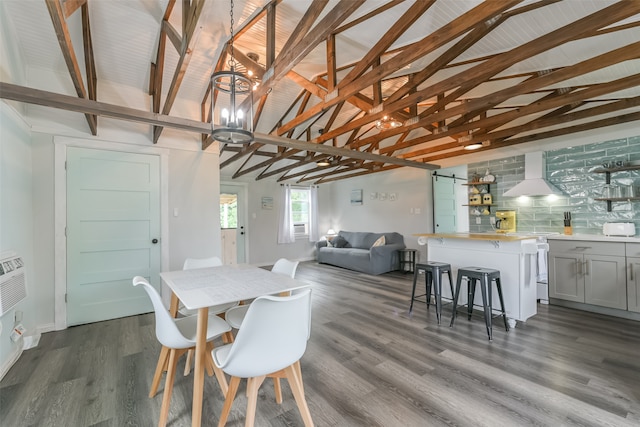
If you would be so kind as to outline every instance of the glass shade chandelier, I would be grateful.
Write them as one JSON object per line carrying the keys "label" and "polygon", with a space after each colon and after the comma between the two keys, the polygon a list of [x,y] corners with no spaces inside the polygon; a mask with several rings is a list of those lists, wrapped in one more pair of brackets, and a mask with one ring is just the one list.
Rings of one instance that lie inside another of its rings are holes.
{"label": "glass shade chandelier", "polygon": [[254,141],[253,126],[253,83],[248,77],[236,71],[237,62],[234,57],[234,36],[233,27],[234,23],[233,12],[234,1],[231,0],[230,15],[231,19],[230,34],[230,48],[229,71],[221,71],[213,73],[211,77],[211,94],[212,130],[211,134],[214,139],[222,143],[239,144],[246,144]]}
{"label": "glass shade chandelier", "polygon": [[375,124],[376,128],[382,131],[387,130],[393,129],[401,126],[402,124],[403,123],[389,116],[385,115],[381,119],[377,120]]}

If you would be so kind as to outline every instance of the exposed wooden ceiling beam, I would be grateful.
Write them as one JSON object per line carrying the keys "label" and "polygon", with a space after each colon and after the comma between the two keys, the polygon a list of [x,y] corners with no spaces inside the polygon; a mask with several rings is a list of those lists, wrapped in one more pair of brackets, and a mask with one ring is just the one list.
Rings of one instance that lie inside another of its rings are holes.
{"label": "exposed wooden ceiling beam", "polygon": [[[193,2],[188,11],[183,10],[183,15],[188,12],[188,17],[182,19],[186,26],[183,30],[182,42],[180,56],[171,82],[169,86],[162,111],[165,116],[169,114],[177,96],[178,91],[180,87],[192,56],[194,39],[193,36],[196,28],[197,22],[200,16],[206,0],[192,0]],[[164,128],[156,126],[153,132],[153,143],[156,144]]]}
{"label": "exposed wooden ceiling beam", "polygon": [[[92,114],[158,126],[169,127],[186,131],[201,133],[209,132],[210,124],[205,122],[169,116],[150,112],[86,99],[73,97],[7,83],[0,81],[0,98],[87,114]],[[266,134],[255,134],[256,140],[262,143],[292,149],[325,153],[331,155],[337,155],[357,159],[374,161],[424,169],[439,169],[438,165],[410,161],[335,147],[288,139]]]}
{"label": "exposed wooden ceiling beam", "polygon": [[[517,63],[569,41],[575,40],[585,33],[590,33],[599,28],[605,27],[640,12],[640,2],[630,4],[626,2],[619,2],[522,45],[496,56],[485,62],[441,81],[385,106],[386,111],[397,111],[436,95],[464,86],[470,89],[487,80],[498,73]],[[432,123],[454,115],[472,111],[464,106],[454,107],[445,111],[435,112],[441,109],[441,105],[435,105],[420,114],[430,115],[425,119],[408,127],[415,129],[428,123]],[[378,119],[383,116],[384,112],[372,114],[352,122],[341,128],[322,135],[315,140],[317,142],[336,137],[358,126],[364,125]],[[398,128],[387,134],[399,133]]]}
{"label": "exposed wooden ceiling beam", "polygon": [[[367,87],[409,64],[413,61],[442,46],[471,29],[479,23],[488,20],[523,0],[506,0],[499,2],[484,2],[470,11],[453,20],[448,24],[423,39],[418,47],[405,54],[395,56],[380,66],[364,74],[357,80],[344,84],[338,83],[339,96],[318,104],[304,113],[278,129],[277,134],[281,135],[287,132],[291,127],[295,127],[318,114],[323,110],[359,92]],[[320,142],[340,135],[334,135],[317,141]],[[380,112],[373,121],[383,116],[385,112]]]}
{"label": "exposed wooden ceiling beam", "polygon": [[[65,14],[59,0],[45,0],[58,41],[67,67],[78,97],[90,99],[84,85],[82,76],[65,18]],[[86,119],[92,135],[97,135],[97,119],[95,115],[85,114]],[[83,29],[83,35],[90,35],[88,24],[88,11],[84,16],[83,25],[86,19],[87,25]],[[91,53],[90,58],[84,58],[95,67],[92,61],[94,56]],[[87,76],[95,81],[95,68],[93,68],[93,73]],[[84,40],[85,46],[92,46],[90,41]],[[71,10],[76,5],[70,5]]]}
{"label": "exposed wooden ceiling beam", "polygon": [[67,18],[72,15],[75,11],[81,7],[86,5],[87,4],[87,0],[61,0],[62,5],[64,9],[64,14],[65,18]]}

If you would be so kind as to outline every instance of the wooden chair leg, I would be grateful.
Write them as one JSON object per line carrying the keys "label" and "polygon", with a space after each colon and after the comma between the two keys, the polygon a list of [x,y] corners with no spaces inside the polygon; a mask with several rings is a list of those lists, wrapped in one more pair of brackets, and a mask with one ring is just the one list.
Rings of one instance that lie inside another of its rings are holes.
{"label": "wooden chair leg", "polygon": [[276,403],[281,404],[282,404],[282,394],[281,387],[280,378],[273,378],[274,382],[274,388],[276,400]]}
{"label": "wooden chair leg", "polygon": [[299,410],[301,414],[305,427],[313,427],[313,421],[305,398],[303,393],[302,378],[297,372],[293,364],[284,369],[291,388]]}
{"label": "wooden chair leg", "polygon": [[208,342],[206,348],[206,353],[205,351],[206,356],[205,361],[205,368],[208,375],[210,377],[214,375],[214,371],[213,368],[214,364],[213,359],[211,353],[214,347],[212,342]]}
{"label": "wooden chair leg", "polygon": [[160,416],[158,423],[158,427],[162,427],[166,426],[171,398],[177,364],[179,357],[187,350],[170,349],[168,368],[165,382],[165,386]]}
{"label": "wooden chair leg", "polygon": [[215,375],[217,381],[224,396],[226,396],[229,387],[224,373],[221,369],[216,366],[213,360],[212,353],[214,346],[212,342],[207,343],[206,357],[206,362],[207,372],[210,372],[209,376]]}
{"label": "wooden chair leg", "polygon": [[255,416],[257,404],[257,399],[258,391],[266,376],[258,376],[260,377],[249,378],[247,385],[248,394],[247,401],[247,407],[246,414],[245,427],[253,427],[255,423]]}
{"label": "wooden chair leg", "polygon": [[222,335],[222,339],[223,343],[228,344],[233,343],[234,341],[234,336],[232,332],[233,331],[229,331],[227,332],[226,332]]}
{"label": "wooden chair leg", "polygon": [[168,360],[169,352],[169,348],[162,346],[160,354],[158,360],[151,387],[149,395],[149,398],[153,398],[156,394],[161,378]]}
{"label": "wooden chair leg", "polygon": [[218,424],[218,427],[225,427],[231,407],[236,395],[240,381],[240,377],[231,377],[231,378],[228,390],[225,400]]}
{"label": "wooden chair leg", "polygon": [[185,363],[184,376],[188,376],[191,370],[191,362],[193,358],[194,354],[194,350],[193,349],[189,349],[187,353],[187,355]]}
{"label": "wooden chair leg", "polygon": [[293,365],[296,370],[297,375],[299,379],[299,382],[301,390],[304,396],[304,387],[302,379],[302,374],[300,361],[298,359],[298,361],[293,364]]}

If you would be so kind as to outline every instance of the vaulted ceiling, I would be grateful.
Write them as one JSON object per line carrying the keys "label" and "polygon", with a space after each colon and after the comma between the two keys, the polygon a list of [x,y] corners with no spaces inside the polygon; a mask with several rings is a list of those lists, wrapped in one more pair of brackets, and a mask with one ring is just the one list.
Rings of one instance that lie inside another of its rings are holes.
{"label": "vaulted ceiling", "polygon": [[[321,183],[408,166],[432,168],[444,159],[469,154],[463,147],[477,142],[483,151],[640,120],[640,1],[576,0],[418,0],[236,0],[234,7],[234,57],[259,83],[254,93],[255,142],[245,146],[220,145],[222,170],[236,178],[271,179]],[[153,142],[161,141],[166,127],[201,133],[203,150],[213,142],[206,131],[210,105],[209,78],[213,72],[229,68],[229,2],[221,0],[143,0],[117,1],[95,0],[3,0],[4,11],[10,18],[28,67],[63,69],[72,80],[74,92],[64,93],[42,85],[36,89],[2,84],[0,97],[85,113],[86,131],[96,134],[102,115],[152,124]],[[148,92],[148,111],[132,110],[128,104],[101,103],[99,88],[102,80]],[[391,118],[400,126],[393,127],[379,123],[384,117]],[[329,166],[318,166],[319,160],[327,160]]]}

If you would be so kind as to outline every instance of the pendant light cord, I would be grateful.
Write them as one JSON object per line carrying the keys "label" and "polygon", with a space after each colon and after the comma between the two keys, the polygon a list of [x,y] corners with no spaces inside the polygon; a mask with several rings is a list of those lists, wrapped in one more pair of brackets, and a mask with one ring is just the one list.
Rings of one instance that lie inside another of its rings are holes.
{"label": "pendant light cord", "polygon": [[233,0],[231,0],[230,3],[231,7],[230,8],[230,55],[231,57],[229,61],[229,64],[232,70],[236,69],[235,68],[235,64],[236,62],[234,56],[234,33],[233,29],[234,23],[234,16],[233,12],[234,4]]}

